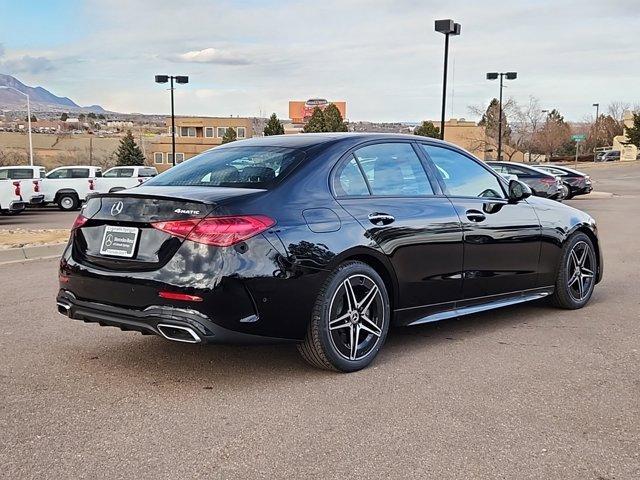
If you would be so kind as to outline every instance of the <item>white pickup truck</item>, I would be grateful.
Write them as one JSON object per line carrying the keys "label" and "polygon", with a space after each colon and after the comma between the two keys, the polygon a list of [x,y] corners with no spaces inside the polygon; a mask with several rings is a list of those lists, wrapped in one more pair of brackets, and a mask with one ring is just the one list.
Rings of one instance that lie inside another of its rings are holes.
{"label": "white pickup truck", "polygon": [[8,166],[6,167],[0,167],[0,181],[9,181],[14,187],[18,187],[22,201],[29,205],[38,205],[42,204],[44,200],[44,196],[42,192],[42,181],[45,176],[45,168],[40,166]]}
{"label": "white pickup truck", "polygon": [[42,189],[45,203],[56,203],[61,210],[75,210],[79,208],[82,202],[86,200],[88,194],[96,191],[96,180],[102,177],[102,168],[94,166],[63,166],[50,171],[42,182]]}
{"label": "white pickup truck", "polygon": [[96,190],[100,193],[112,193],[136,186],[158,174],[156,167],[140,166],[118,166],[105,171],[101,178],[96,181]]}
{"label": "white pickup truck", "polygon": [[19,213],[25,209],[26,203],[22,200],[20,182],[7,179],[0,180],[0,214],[5,215],[14,215]]}

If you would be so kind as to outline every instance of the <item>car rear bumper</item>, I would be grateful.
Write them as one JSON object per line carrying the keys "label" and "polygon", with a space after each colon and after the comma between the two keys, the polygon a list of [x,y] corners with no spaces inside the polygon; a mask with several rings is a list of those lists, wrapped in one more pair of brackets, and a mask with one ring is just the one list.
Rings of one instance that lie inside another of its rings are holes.
{"label": "car rear bumper", "polygon": [[24,210],[26,208],[26,204],[25,202],[20,200],[21,201],[13,201],[9,203],[9,206],[8,211],[15,212]]}
{"label": "car rear bumper", "polygon": [[40,205],[44,203],[44,195],[35,195],[31,197],[29,201],[29,205]]}
{"label": "car rear bumper", "polygon": [[[152,334],[161,336],[169,340],[188,343],[258,344],[275,343],[283,343],[291,340],[244,333],[227,329],[217,324],[200,312],[190,309],[185,309],[161,305],[150,306],[142,310],[126,308],[77,299],[72,292],[62,289],[58,293],[56,300],[58,312],[72,319],[79,320],[89,323],[97,323],[102,326],[111,326],[118,327],[124,331],[136,331],[146,334]],[[173,328],[189,334],[181,338],[176,337],[172,338],[170,332]]]}

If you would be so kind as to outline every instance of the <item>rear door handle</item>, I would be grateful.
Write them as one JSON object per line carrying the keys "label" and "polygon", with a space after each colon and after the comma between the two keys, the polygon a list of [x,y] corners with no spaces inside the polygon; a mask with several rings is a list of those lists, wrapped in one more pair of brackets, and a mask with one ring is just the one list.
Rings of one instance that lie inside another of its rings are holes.
{"label": "rear door handle", "polygon": [[395,217],[391,215],[384,213],[380,213],[376,212],[368,215],[369,221],[375,225],[387,225],[392,223],[395,221]]}
{"label": "rear door handle", "polygon": [[466,210],[466,215],[469,220],[473,222],[481,222],[485,220],[486,218],[485,214],[477,210]]}

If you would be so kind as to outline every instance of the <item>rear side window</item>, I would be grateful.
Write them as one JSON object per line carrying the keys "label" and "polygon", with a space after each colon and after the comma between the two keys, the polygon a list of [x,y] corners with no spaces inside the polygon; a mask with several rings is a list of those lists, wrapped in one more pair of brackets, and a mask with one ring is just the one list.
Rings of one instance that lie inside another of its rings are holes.
{"label": "rear side window", "polygon": [[366,176],[373,195],[390,196],[412,196],[433,195],[433,190],[420,160],[410,144],[406,143],[387,143],[367,146],[357,150],[354,154]]}
{"label": "rear side window", "polygon": [[138,172],[138,177],[153,177],[157,175],[157,170],[154,168],[140,168]]}
{"label": "rear side window", "polygon": [[477,162],[468,157],[450,149],[428,145],[420,144],[434,163],[436,169],[447,189],[448,194],[455,196],[492,198],[504,198],[504,192],[497,177]]}
{"label": "rear side window", "polygon": [[338,168],[334,177],[333,187],[336,195],[340,197],[345,196],[367,196],[370,194],[365,180],[360,169],[357,164],[355,158],[351,157],[349,161],[346,162],[339,167]]}
{"label": "rear side window", "polygon": [[34,173],[32,169],[18,168],[8,169],[8,178],[17,180],[22,179],[32,179]]}
{"label": "rear side window", "polygon": [[3,180],[8,178],[8,170],[6,169],[2,170],[0,170],[0,180]]}
{"label": "rear side window", "polygon": [[194,157],[147,181],[144,185],[169,186],[196,186],[250,188],[271,188],[285,175],[294,168],[304,157],[303,152],[294,149],[279,147],[228,147],[226,148],[216,148]]}
{"label": "rear side window", "polygon": [[74,169],[70,169],[71,173],[70,177],[73,178],[88,178],[89,176],[89,169],[77,168],[72,168]]}

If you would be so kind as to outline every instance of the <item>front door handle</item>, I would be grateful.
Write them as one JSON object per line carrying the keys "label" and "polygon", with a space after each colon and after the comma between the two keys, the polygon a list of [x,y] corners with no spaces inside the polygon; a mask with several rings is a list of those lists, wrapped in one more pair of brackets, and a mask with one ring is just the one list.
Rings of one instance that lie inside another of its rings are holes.
{"label": "front door handle", "polygon": [[481,222],[485,220],[486,219],[486,215],[480,211],[471,209],[466,211],[466,215],[469,220],[473,222]]}
{"label": "front door handle", "polygon": [[387,225],[392,223],[395,221],[395,217],[391,215],[384,213],[380,213],[376,212],[368,215],[369,221],[375,225],[381,226],[382,225]]}

